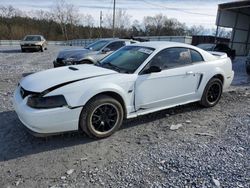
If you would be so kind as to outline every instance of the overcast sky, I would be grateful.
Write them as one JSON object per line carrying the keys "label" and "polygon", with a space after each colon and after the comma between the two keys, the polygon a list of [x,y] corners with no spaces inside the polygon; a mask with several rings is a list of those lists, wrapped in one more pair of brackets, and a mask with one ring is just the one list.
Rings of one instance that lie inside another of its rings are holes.
{"label": "overcast sky", "polygon": [[[170,18],[175,18],[181,22],[185,22],[187,26],[196,25],[202,25],[208,28],[215,26],[215,22],[217,10],[217,5],[221,3],[230,2],[230,0],[116,0],[116,7],[119,8],[125,9],[128,14],[132,16],[131,20],[136,20],[142,21],[144,16],[152,16],[156,14],[161,13],[165,15]],[[113,0],[67,0],[67,2],[73,4],[79,8],[80,13],[84,14],[88,14],[92,15],[97,23],[99,22],[99,17],[100,11],[103,11],[103,15],[112,13]],[[51,9],[56,0],[0,0],[1,1],[0,5],[12,5],[15,7],[25,11],[36,10],[42,9],[47,10]]]}

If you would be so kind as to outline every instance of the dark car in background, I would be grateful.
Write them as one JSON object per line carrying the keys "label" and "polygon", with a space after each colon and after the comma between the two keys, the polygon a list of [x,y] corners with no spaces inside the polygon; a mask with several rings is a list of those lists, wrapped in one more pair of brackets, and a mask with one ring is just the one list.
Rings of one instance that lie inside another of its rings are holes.
{"label": "dark car in background", "polygon": [[223,52],[227,54],[229,58],[230,57],[233,60],[235,58],[235,54],[236,54],[235,50],[234,50],[230,48],[229,47],[227,44],[219,43],[220,44],[208,43],[201,43],[203,44],[199,44],[196,46],[204,50],[208,51],[212,51]]}
{"label": "dark car in background", "polygon": [[97,62],[113,52],[126,45],[134,43],[138,43],[138,41],[122,39],[103,39],[95,42],[91,44],[84,48],[72,49],[67,49],[60,51],[56,59],[53,63],[54,67],[58,67],[62,66],[80,64],[93,64]]}
{"label": "dark car in background", "polygon": [[40,51],[42,52],[47,49],[47,42],[45,38],[41,35],[26,35],[23,40],[22,39],[20,43],[21,49],[22,52],[31,51]]}

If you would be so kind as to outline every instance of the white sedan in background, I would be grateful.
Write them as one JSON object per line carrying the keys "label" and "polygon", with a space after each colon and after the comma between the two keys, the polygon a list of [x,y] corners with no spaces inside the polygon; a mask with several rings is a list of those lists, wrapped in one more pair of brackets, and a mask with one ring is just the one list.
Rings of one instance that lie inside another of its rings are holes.
{"label": "white sedan in background", "polygon": [[14,94],[14,105],[16,113],[24,125],[36,135],[45,135],[82,129],[87,134],[91,137],[100,138],[109,136],[119,129],[122,123],[124,118],[132,118],[176,106],[198,101],[205,107],[211,107],[217,104],[224,89],[230,86],[234,75],[230,58],[228,58],[226,54],[213,52],[213,55],[201,49],[187,44],[168,42],[147,42],[126,46],[105,58],[96,65],[75,65],[42,71],[28,76],[21,80]]}

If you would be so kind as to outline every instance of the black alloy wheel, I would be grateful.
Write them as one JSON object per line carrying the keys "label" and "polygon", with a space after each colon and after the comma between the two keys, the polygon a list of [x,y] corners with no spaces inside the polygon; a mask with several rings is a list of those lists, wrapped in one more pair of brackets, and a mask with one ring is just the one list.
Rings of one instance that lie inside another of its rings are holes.
{"label": "black alloy wheel", "polygon": [[207,96],[207,101],[211,103],[213,103],[217,101],[221,93],[221,87],[219,83],[217,82],[214,83],[214,84],[210,86],[208,90],[207,94],[206,98]]}
{"label": "black alloy wheel", "polygon": [[98,106],[96,108],[91,115],[91,125],[94,130],[98,132],[102,133],[110,131],[114,128],[117,123],[119,116],[118,110],[117,107],[110,103],[106,103]]}
{"label": "black alloy wheel", "polygon": [[217,78],[212,78],[208,83],[205,88],[200,102],[204,107],[212,107],[216,105],[219,101],[220,100],[223,88],[223,85],[221,80]]}
{"label": "black alloy wheel", "polygon": [[80,128],[90,137],[99,138],[103,138],[107,137],[111,135],[119,129],[123,121],[124,113],[123,107],[122,106],[120,102],[113,98],[109,96],[101,94],[91,99],[85,106],[82,110],[79,121]]}

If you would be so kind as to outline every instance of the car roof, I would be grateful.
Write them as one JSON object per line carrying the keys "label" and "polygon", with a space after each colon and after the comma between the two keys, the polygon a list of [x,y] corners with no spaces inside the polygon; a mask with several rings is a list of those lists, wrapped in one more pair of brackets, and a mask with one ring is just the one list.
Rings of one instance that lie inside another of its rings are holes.
{"label": "car roof", "polygon": [[157,49],[159,49],[157,50],[167,48],[174,47],[181,47],[192,48],[196,49],[196,47],[188,44],[178,42],[162,41],[151,41],[149,42],[145,42],[133,44],[131,45],[146,47]]}
{"label": "car roof", "polygon": [[153,48],[155,49],[155,53],[156,53],[164,49],[169,48],[180,47],[189,48],[197,51],[202,54],[203,57],[205,61],[207,61],[214,60],[215,58],[213,55],[195,46],[188,44],[178,42],[162,41],[152,41],[148,42],[145,42],[133,44],[129,45],[132,46],[137,46]]}
{"label": "car roof", "polygon": [[131,41],[138,42],[138,41],[131,39],[126,39],[112,38],[109,38],[105,39],[101,39],[96,41],[107,41],[111,42],[118,41]]}
{"label": "car roof", "polygon": [[41,35],[27,35],[24,37],[44,37]]}
{"label": "car roof", "polygon": [[201,43],[196,46],[203,45],[217,45],[214,43]]}

